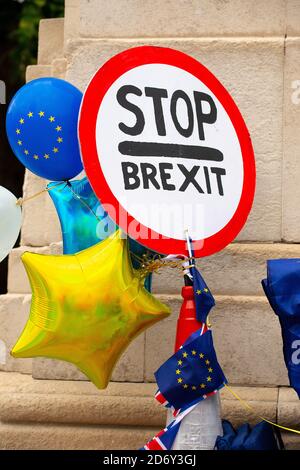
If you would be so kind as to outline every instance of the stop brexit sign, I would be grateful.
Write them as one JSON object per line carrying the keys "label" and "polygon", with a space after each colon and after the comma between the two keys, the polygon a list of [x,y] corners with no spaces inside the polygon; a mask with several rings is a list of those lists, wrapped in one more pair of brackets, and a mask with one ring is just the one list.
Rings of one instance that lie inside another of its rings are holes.
{"label": "stop brexit sign", "polygon": [[167,48],[144,46],[127,50],[113,57],[100,68],[90,82],[83,97],[79,120],[79,136],[84,167],[93,188],[111,218],[130,236],[149,248],[161,253],[187,253],[186,232],[193,241],[195,256],[200,257],[210,255],[222,249],[235,238],[245,223],[253,202],[255,187],[255,161],[249,133],[238,108],[229,94],[213,74],[195,59],[181,52]]}

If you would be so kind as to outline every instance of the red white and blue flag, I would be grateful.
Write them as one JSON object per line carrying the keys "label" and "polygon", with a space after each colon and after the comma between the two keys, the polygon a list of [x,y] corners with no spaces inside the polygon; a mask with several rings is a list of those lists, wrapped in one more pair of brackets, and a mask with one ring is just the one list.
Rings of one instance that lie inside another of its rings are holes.
{"label": "red white and blue flag", "polygon": [[227,381],[217,360],[216,354],[213,345],[211,332],[205,323],[201,329],[192,334],[176,353],[163,364],[155,374],[159,388],[155,396],[156,400],[165,407],[171,408],[174,418],[168,426],[161,431],[142,448],[145,450],[171,450],[182,420],[182,419],[196,407],[198,403],[214,394],[223,387]]}

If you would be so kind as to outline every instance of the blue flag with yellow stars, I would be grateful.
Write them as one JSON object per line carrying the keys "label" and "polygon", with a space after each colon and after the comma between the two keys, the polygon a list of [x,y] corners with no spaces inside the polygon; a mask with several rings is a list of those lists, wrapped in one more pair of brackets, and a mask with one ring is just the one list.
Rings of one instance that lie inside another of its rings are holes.
{"label": "blue flag with yellow stars", "polygon": [[290,384],[295,390],[300,398],[300,259],[277,259],[267,261],[267,278],[262,281],[262,285],[270,304],[278,318],[281,326],[283,343],[283,354],[288,373]]}
{"label": "blue flag with yellow stars", "polygon": [[156,371],[155,375],[158,387],[160,392],[170,405],[176,409],[180,409],[188,407],[206,398],[224,386],[227,381],[225,376],[218,362],[214,348],[211,330],[208,330],[201,336],[201,329],[192,334],[179,350],[172,356]]}
{"label": "blue flag with yellow stars", "polygon": [[196,309],[196,319],[204,324],[211,309],[215,304],[214,298],[200,273],[194,265],[192,268],[191,266],[191,271],[193,279],[193,283],[194,297]]}

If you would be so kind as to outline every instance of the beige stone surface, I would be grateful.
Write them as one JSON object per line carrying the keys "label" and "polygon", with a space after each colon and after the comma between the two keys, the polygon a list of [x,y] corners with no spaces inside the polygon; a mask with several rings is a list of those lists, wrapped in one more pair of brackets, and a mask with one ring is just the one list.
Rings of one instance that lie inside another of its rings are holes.
{"label": "beige stone surface", "polygon": [[[159,431],[159,428],[130,427],[126,426],[121,427],[95,426],[67,426],[51,424],[41,425],[32,425],[26,424],[20,425],[0,423],[0,449],[3,450],[126,450],[133,450],[138,449],[142,446]],[[99,464],[101,464],[101,457],[99,457]]]}
{"label": "beige stone surface", "polygon": [[[26,424],[21,425],[12,423],[10,424],[0,424],[0,450],[7,450],[80,450],[135,450],[140,448],[161,429],[158,427],[151,428],[139,427],[132,427],[122,426],[118,427],[98,426],[76,426],[56,425],[50,424],[46,425]],[[299,450],[299,436],[291,433],[282,432],[282,436],[287,450]]]}
{"label": "beige stone surface", "polygon": [[[106,390],[99,391],[91,383],[53,380],[36,380],[28,375],[0,372],[0,441],[3,448],[28,448],[30,435],[34,449],[55,448],[91,448],[108,449],[123,445],[129,449],[138,448],[151,437],[164,425],[166,416],[165,410],[154,400],[155,384],[110,383]],[[222,417],[228,419],[236,426],[246,422],[253,424],[259,420],[257,414],[276,422],[277,411],[283,398],[286,407],[296,402],[295,396],[290,389],[282,388],[231,386],[231,390],[252,407],[254,412],[248,412],[226,387],[221,391]],[[287,408],[282,408],[277,421],[288,426],[293,426],[295,418]],[[288,449],[299,448],[299,437],[290,433],[284,433],[283,437]],[[63,436],[68,436],[71,429],[76,433],[76,439],[70,443]],[[60,430],[65,431],[61,435]]]}
{"label": "beige stone surface", "polygon": [[44,254],[49,254],[58,255],[62,254],[62,242],[58,242],[45,246],[40,247],[26,246],[21,246],[12,250],[9,256],[8,273],[8,293],[31,293],[30,283],[21,259],[22,254],[27,251],[35,253]]}
{"label": "beige stone surface", "polygon": [[[278,408],[278,421],[281,425],[286,426],[291,426],[296,428],[300,430],[300,402],[298,397],[296,393],[292,388],[284,387],[280,387],[279,391]],[[298,435],[298,437],[300,443],[300,438]]]}
{"label": "beige stone surface", "polygon": [[247,297],[237,296],[235,297],[224,297],[217,305],[216,310],[211,316],[214,328],[214,334],[216,349],[219,355],[219,359],[230,382],[248,385],[288,385],[287,371],[283,361],[281,331],[278,320],[265,297]]}
{"label": "beige stone surface", "polygon": [[[144,373],[144,334],[140,334],[128,347],[118,362],[112,374],[112,380],[123,382],[127,381],[134,382],[142,382]],[[46,379],[79,380],[88,380],[86,376],[78,370],[76,366],[68,362],[42,358],[33,358],[33,378]]]}
{"label": "beige stone surface", "polygon": [[[61,233],[59,221],[54,206],[48,193],[46,191],[28,202],[24,202],[22,210],[23,218],[20,244],[26,246],[33,246],[42,247],[61,240]],[[47,187],[47,181],[26,170],[24,183],[23,194],[24,199],[38,193]]]}
{"label": "beige stone surface", "polygon": [[42,65],[49,64],[55,59],[63,56],[64,34],[64,18],[56,18],[54,19],[41,19],[39,26],[38,56],[38,64]]}
{"label": "beige stone surface", "polygon": [[31,376],[13,372],[0,372],[0,392],[10,394],[14,393],[29,394],[60,394],[58,395],[68,394],[82,396],[88,395],[107,396],[126,396],[147,397],[152,396],[156,389],[154,384],[148,383],[128,383],[110,382],[107,388],[102,390],[97,389],[91,382],[83,381],[76,382],[71,380],[70,381],[52,380],[36,380]]}
{"label": "beige stone surface", "polygon": [[174,346],[176,331],[176,325],[181,302],[179,298],[161,295],[160,297],[172,308],[172,312],[170,316],[152,327],[145,335],[145,365],[144,378],[146,382],[155,382],[154,372],[158,369],[158,367],[172,355],[174,351]]}
{"label": "beige stone surface", "polygon": [[289,432],[284,432],[284,430],[281,434],[285,447],[286,450],[300,450],[300,443],[299,436],[300,435]]}
{"label": "beige stone surface", "polygon": [[[262,297],[228,296],[216,296],[217,304],[211,315],[216,348],[220,362],[230,382],[248,385],[288,385],[287,374],[282,355],[282,342],[279,324],[266,299]],[[145,332],[145,347],[143,335],[134,341],[119,361],[113,375],[113,380],[118,381],[147,381],[154,382],[154,371],[172,354],[178,313],[181,303],[181,298],[177,296],[160,295],[160,300],[168,302],[173,312],[170,317]],[[2,338],[9,349],[14,345],[28,316],[30,296],[9,294],[0,298],[2,307]],[[60,361],[55,361],[42,358],[34,360],[33,376],[37,378],[81,380],[85,378],[73,365]],[[31,360],[8,358],[5,366],[0,367],[5,370],[23,370],[27,372],[31,370]]]}
{"label": "beige stone surface", "polygon": [[23,264],[21,260],[21,255],[27,251],[35,253],[44,254],[50,254],[50,246],[38,247],[30,247],[22,246],[12,250],[9,256],[8,273],[8,293],[31,293],[31,290],[29,281]]}
{"label": "beige stone surface", "polygon": [[[234,295],[238,293],[240,295],[263,295],[263,291],[261,285],[261,280],[266,277],[266,262],[268,259],[287,258],[295,258],[300,257],[300,244],[258,243],[233,243],[217,254],[198,260],[197,264],[201,271],[208,285],[215,295]],[[178,294],[181,290],[183,284],[181,272],[179,270],[171,268],[164,268],[158,274],[154,274],[153,279],[153,293],[163,293]]]}
{"label": "beige stone surface", "polygon": [[44,357],[36,357],[38,358],[33,358],[32,375],[34,378],[39,379],[67,380],[75,380],[84,381],[88,380],[87,378],[75,365],[68,362],[53,359],[49,359]]}
{"label": "beige stone surface", "polygon": [[259,415],[276,423],[277,416],[278,388],[264,387],[253,387],[231,386],[230,384],[230,389],[236,394],[245,402],[251,406],[253,411],[248,410],[227,388],[223,388],[220,393],[221,397],[222,415],[231,421],[234,426],[238,426],[247,422],[254,424],[262,420]]}
{"label": "beige stone surface", "polygon": [[[164,424],[166,416],[165,409],[153,398],[157,388],[155,384],[143,383],[126,383],[111,382],[105,390],[98,390],[89,382],[80,382],[53,380],[36,380],[28,375],[0,372],[0,421],[5,422],[46,422],[103,424],[110,425],[123,425],[160,426]],[[266,415],[265,417],[276,421],[276,414],[278,398],[278,388],[234,386],[230,386],[231,390],[241,398],[252,406],[256,413]],[[222,415],[237,425],[244,423],[247,417],[253,424],[257,419],[254,413],[249,413],[226,387],[221,391]],[[127,411],[123,405],[126,399],[128,403]]]}
{"label": "beige stone surface", "polygon": [[[264,385],[271,386],[288,384],[287,374],[282,355],[282,340],[278,320],[264,297],[247,296],[216,296],[216,306],[210,316],[213,327],[213,332],[218,359],[230,383],[248,385]],[[164,360],[168,358],[173,352],[176,323],[181,302],[180,298],[176,296],[160,295],[161,300],[168,302],[172,309],[172,315],[146,332],[145,371],[145,381],[154,381],[154,373]],[[156,351],[160,351],[159,356]]]}
{"label": "beige stone surface", "polygon": [[166,0],[162,2],[158,0],[120,0],[109,2],[102,0],[80,0],[80,35],[88,37],[188,37],[211,36],[250,36],[285,35],[285,0],[257,0],[253,2],[242,0],[219,1],[203,0]]}
{"label": "beige stone surface", "polygon": [[163,426],[166,419],[166,411],[154,398],[156,389],[154,384],[135,384],[111,382],[106,390],[97,390],[95,386],[88,382],[76,382],[54,380],[35,380],[28,376],[22,376],[15,374],[0,374],[0,422],[47,422],[79,424],[123,425],[134,426]]}
{"label": "beige stone surface", "polygon": [[144,44],[150,44],[175,48],[189,54],[207,66],[220,80],[233,96],[244,117],[250,132],[255,150],[257,169],[257,187],[254,205],[246,225],[238,237],[238,240],[249,241],[277,241],[281,239],[281,198],[282,132],[282,106],[284,42],[283,38],[238,38],[220,39],[182,39],[116,40],[93,40],[70,41],[66,51],[68,62],[66,79],[83,91],[91,77],[108,58],[125,49]]}
{"label": "beige stone surface", "polygon": [[[230,245],[222,251],[212,256],[199,260],[198,264],[205,279],[215,295],[235,295],[237,291],[237,282],[239,287],[238,291],[239,295],[263,295],[263,291],[261,285],[261,281],[266,275],[266,261],[267,259],[300,257],[300,244],[259,244],[235,243]],[[22,253],[26,251],[48,254],[62,254],[62,242],[54,243],[49,246],[41,247],[22,246],[13,250],[10,255],[9,260],[8,291],[12,293],[30,293],[31,291],[25,270],[20,258]],[[180,293],[183,283],[181,272],[179,270],[170,268],[164,268],[158,274],[154,274],[153,279],[153,294],[159,294],[163,293],[176,294]]]}
{"label": "beige stone surface", "polygon": [[287,37],[294,36],[300,36],[300,8],[299,1],[297,0],[286,0],[286,12],[287,22],[286,31]]}
{"label": "beige stone surface", "polygon": [[65,44],[70,39],[75,38],[79,36],[80,14],[80,0],[65,0],[65,10],[64,33],[64,38]]}
{"label": "beige stone surface", "polygon": [[29,295],[6,294],[0,296],[0,339],[5,344],[6,352],[5,362],[0,364],[0,370],[5,371],[16,371],[31,374],[32,366],[32,359],[14,359],[9,355],[10,351],[16,342],[27,320],[29,311],[31,296]]}
{"label": "beige stone surface", "polygon": [[283,225],[283,239],[287,241],[300,241],[300,215],[299,211],[300,189],[299,181],[300,177],[299,155],[300,141],[299,125],[300,121],[300,38],[286,39],[284,91],[284,119],[283,123],[284,133],[283,172],[283,199],[282,203]]}
{"label": "beige stone surface", "polygon": [[30,65],[32,66],[27,66],[26,71],[26,82],[28,82],[35,79],[45,77],[51,77],[52,75],[52,70],[50,65]]}
{"label": "beige stone surface", "polygon": [[63,243],[61,240],[60,242],[52,243],[50,245],[50,253],[53,255],[59,255],[63,254]]}
{"label": "beige stone surface", "polygon": [[52,71],[52,75],[57,78],[64,79],[65,77],[66,70],[67,66],[67,62],[65,58],[59,58],[53,60],[51,65]]}
{"label": "beige stone surface", "polygon": [[[153,398],[156,391],[156,385],[150,384],[118,383],[112,381],[105,390],[99,391],[90,383],[53,380],[35,380],[28,376],[17,374],[0,373],[0,420],[7,423],[12,422],[20,423],[24,422],[41,423],[86,424],[145,426],[164,426],[166,418],[166,410]],[[252,423],[258,422],[256,413],[276,422],[278,394],[278,388],[232,386],[231,390],[253,407],[254,412],[248,412],[228,389],[221,390],[222,416],[228,419],[236,426],[248,421]],[[289,420],[289,415],[285,418]]]}

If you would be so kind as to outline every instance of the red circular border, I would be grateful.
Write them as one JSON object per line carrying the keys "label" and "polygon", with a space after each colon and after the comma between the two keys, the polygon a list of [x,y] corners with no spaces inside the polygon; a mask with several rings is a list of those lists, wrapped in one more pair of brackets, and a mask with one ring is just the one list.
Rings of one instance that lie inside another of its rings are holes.
{"label": "red circular border", "polygon": [[[115,197],[107,183],[100,165],[96,145],[96,123],[98,112],[104,97],[111,85],[122,75],[133,68],[142,65],[154,63],[160,63],[178,67],[192,74],[207,86],[219,100],[230,118],[238,137],[243,158],[244,176],[242,194],[236,211],[229,222],[218,232],[202,241],[203,243],[200,249],[195,248],[195,257],[202,257],[210,255],[224,248],[236,237],[245,223],[252,206],[255,189],[255,163],[253,150],[248,130],[238,108],[227,91],[214,75],[200,63],[191,57],[179,51],[173,49],[153,46],[142,46],[129,49],[116,55],[106,62],[96,73],[89,84],[83,98],[80,113],[78,130],[84,167],[90,182],[96,194],[103,203],[110,204],[117,209],[115,222],[119,225],[120,220],[127,220],[128,226],[135,219],[123,208]],[[159,234],[155,234],[157,238],[142,239],[137,237],[136,240],[153,250],[162,253],[187,253],[185,240],[166,238]],[[146,228],[154,233],[153,229],[137,224],[141,229]],[[126,227],[120,225],[122,229],[130,235]],[[114,218],[114,214],[108,214]]]}

